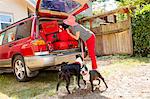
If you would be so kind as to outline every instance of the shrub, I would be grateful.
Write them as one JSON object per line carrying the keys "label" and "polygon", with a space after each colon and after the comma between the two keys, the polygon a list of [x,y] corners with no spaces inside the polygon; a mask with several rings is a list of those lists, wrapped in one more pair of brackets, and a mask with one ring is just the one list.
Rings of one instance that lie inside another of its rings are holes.
{"label": "shrub", "polygon": [[143,7],[143,9],[136,12],[132,19],[132,24],[133,38],[134,54],[134,55],[143,56],[148,56],[149,53],[150,55],[150,5],[147,5]]}

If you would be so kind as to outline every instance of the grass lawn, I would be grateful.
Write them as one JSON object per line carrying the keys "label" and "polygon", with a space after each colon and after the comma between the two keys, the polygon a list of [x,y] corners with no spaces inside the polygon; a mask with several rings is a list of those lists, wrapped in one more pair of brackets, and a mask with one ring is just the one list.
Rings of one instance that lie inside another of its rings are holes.
{"label": "grass lawn", "polygon": [[[57,72],[51,71],[42,71],[38,76],[31,81],[29,82],[17,82],[14,75],[12,74],[1,74],[0,77],[0,98],[2,93],[13,99],[25,99],[32,98],[36,96],[41,94],[45,94],[49,96],[51,96],[55,94],[56,85],[57,81]],[[115,72],[115,68],[122,68],[128,69],[133,67],[136,66],[144,64],[150,63],[150,59],[148,58],[137,57],[121,56],[116,55],[114,56],[110,56],[98,57],[98,64],[100,60],[100,63],[104,69],[102,69],[102,74],[107,77],[108,76],[114,72]],[[111,67],[115,67],[113,69],[109,69],[110,65]],[[108,62],[110,64],[104,64]]]}
{"label": "grass lawn", "polygon": [[55,89],[57,80],[57,72],[51,72],[43,71],[45,72],[41,72],[36,78],[29,82],[20,82],[16,81],[16,80],[13,74],[6,74],[0,75],[0,93],[4,94],[12,98],[13,99],[27,99],[32,97],[36,97],[34,96],[41,94],[46,94],[51,96],[52,95],[55,93]]}

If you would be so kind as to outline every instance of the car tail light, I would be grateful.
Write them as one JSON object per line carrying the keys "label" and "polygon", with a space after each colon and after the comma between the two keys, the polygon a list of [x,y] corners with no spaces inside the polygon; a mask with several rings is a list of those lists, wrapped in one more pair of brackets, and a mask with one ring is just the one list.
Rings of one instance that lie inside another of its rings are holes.
{"label": "car tail light", "polygon": [[38,39],[40,40],[35,40],[31,43],[36,46],[46,45],[46,42],[44,40]]}

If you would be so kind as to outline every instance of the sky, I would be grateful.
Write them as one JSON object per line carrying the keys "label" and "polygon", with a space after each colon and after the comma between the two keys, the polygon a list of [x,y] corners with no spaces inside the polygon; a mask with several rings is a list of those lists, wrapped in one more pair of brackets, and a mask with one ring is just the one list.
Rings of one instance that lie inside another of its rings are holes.
{"label": "sky", "polygon": [[105,11],[108,11],[113,10],[117,8],[117,3],[116,5],[115,0],[107,0],[106,2],[102,3],[95,2],[93,6],[93,10],[100,9],[100,8],[105,6]]}

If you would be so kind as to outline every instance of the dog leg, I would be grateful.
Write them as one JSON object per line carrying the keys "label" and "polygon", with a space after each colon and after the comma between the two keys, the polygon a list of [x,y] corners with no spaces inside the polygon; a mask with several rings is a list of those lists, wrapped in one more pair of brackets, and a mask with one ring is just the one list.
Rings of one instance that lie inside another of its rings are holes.
{"label": "dog leg", "polygon": [[84,84],[84,89],[87,89],[87,84],[85,80],[83,80]]}
{"label": "dog leg", "polygon": [[97,86],[93,86],[93,90],[96,90]]}
{"label": "dog leg", "polygon": [[62,80],[63,80],[63,76],[61,75],[64,73],[60,72],[58,74],[58,81],[56,89],[57,93],[59,88],[59,87]]}
{"label": "dog leg", "polygon": [[92,92],[94,92],[93,82],[94,81],[90,79],[91,86],[92,88]]}
{"label": "dog leg", "polygon": [[80,75],[77,76],[78,78],[77,82],[78,80],[78,87],[81,88],[80,83]]}
{"label": "dog leg", "polygon": [[70,79],[69,77],[67,81],[66,79],[66,88],[68,92],[69,95],[70,93],[69,87],[70,83]]}
{"label": "dog leg", "polygon": [[58,91],[60,83],[61,83],[61,80],[59,80],[57,84],[56,91]]}
{"label": "dog leg", "polygon": [[98,86],[99,92],[100,90],[100,86],[101,88],[100,84],[101,80],[100,79],[96,79],[99,81]]}
{"label": "dog leg", "polygon": [[103,77],[100,75],[100,77],[104,83],[106,87],[107,90],[108,87]]}
{"label": "dog leg", "polygon": [[98,87],[99,91],[101,90],[101,86],[99,84],[99,89]]}

